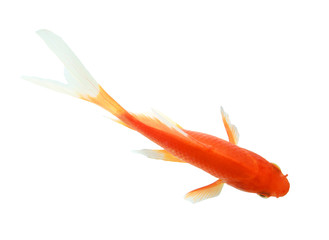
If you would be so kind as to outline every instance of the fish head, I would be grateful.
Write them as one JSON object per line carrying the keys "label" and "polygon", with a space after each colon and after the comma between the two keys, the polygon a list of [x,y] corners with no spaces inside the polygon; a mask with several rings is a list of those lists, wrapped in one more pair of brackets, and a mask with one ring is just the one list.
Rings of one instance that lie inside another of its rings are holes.
{"label": "fish head", "polygon": [[267,198],[271,196],[279,198],[285,196],[288,192],[290,188],[290,184],[287,178],[288,174],[284,175],[283,174],[281,171],[281,170],[276,164],[272,163],[272,167],[273,169],[272,173],[271,180],[268,187],[267,186],[267,191],[261,192],[258,193],[258,195],[264,198]]}
{"label": "fish head", "polygon": [[288,175],[285,175],[281,174],[276,180],[273,184],[273,191],[271,195],[278,198],[281,197],[285,196],[288,192],[290,188],[290,184],[287,178]]}
{"label": "fish head", "polygon": [[280,168],[277,164],[272,163],[272,166],[274,170],[275,174],[275,180],[273,183],[273,188],[274,186],[273,192],[273,196],[278,197],[276,198],[285,196],[288,192],[290,188],[290,184],[287,178],[288,174],[284,175],[283,174]]}

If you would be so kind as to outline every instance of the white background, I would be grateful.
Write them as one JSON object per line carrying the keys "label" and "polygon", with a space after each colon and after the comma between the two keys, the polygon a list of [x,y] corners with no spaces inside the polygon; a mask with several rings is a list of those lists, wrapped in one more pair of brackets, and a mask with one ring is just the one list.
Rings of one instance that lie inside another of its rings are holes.
{"label": "white background", "polygon": [[[2,2],[0,9],[1,37],[0,41],[1,81],[0,95],[1,113],[0,138],[1,142],[0,161],[0,239],[214,239],[328,239],[328,129],[329,5],[327,1],[279,0],[275,1],[253,0],[233,1],[170,0],[98,1],[31,1]],[[135,154],[130,150],[157,147],[144,137],[109,120],[110,114],[91,104],[44,89],[20,79],[21,74],[63,80],[61,64],[34,32],[42,27],[58,34],[69,44],[96,79],[121,105],[134,112],[143,112],[153,108],[160,110],[185,128],[209,133],[227,139],[220,118],[220,106],[223,106],[240,132],[240,145],[258,153],[281,167],[283,172],[289,174],[290,192],[283,198],[262,199],[255,194],[242,192],[226,185],[219,197],[195,204],[183,200],[184,193],[215,181],[213,177],[202,171],[186,164],[172,163],[148,159]]]}

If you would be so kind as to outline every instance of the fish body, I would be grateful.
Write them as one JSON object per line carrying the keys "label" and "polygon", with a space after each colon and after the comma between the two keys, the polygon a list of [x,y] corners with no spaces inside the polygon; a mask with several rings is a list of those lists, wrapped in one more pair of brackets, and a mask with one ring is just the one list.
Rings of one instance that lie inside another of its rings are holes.
{"label": "fish body", "polygon": [[185,195],[186,199],[196,202],[216,196],[220,193],[224,183],[228,184],[238,189],[248,192],[256,193],[263,197],[273,196],[278,197],[284,196],[289,190],[290,185],[287,179],[287,175],[283,175],[279,167],[274,164],[269,162],[257,154],[241,147],[237,146],[239,135],[235,126],[231,124],[228,115],[221,109],[222,117],[225,128],[229,138],[229,142],[214,136],[203,133],[187,130],[183,128],[159,112],[155,112],[151,115],[139,114],[134,114],[129,112],[118,103],[110,96],[106,92],[93,78],[80,61],[62,39],[50,31],[40,29],[37,33],[64,64],[67,85],[53,80],[34,77],[24,77],[24,79],[49,88],[93,103],[112,113],[117,118],[115,121],[140,133],[163,148],[160,150],[151,150],[145,149],[138,152],[150,158],[159,159],[175,162],[188,163],[201,169],[219,179],[207,186],[192,191]]}

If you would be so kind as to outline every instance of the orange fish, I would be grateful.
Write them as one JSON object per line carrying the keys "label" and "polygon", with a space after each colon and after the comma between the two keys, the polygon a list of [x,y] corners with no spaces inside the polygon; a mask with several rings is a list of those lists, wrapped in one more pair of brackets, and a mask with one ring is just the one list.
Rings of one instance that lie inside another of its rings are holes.
{"label": "orange fish", "polygon": [[52,80],[33,77],[22,77],[25,79],[35,83],[52,89],[96,104],[113,114],[117,118],[116,121],[131,129],[140,133],[163,148],[162,150],[152,150],[146,149],[137,151],[150,158],[174,162],[188,163],[201,169],[218,178],[214,183],[192,191],[186,194],[185,198],[193,202],[198,202],[219,195],[225,183],[243,191],[254,193],[266,198],[271,196],[280,197],[286,195],[289,190],[290,185],[287,179],[287,175],[283,175],[279,167],[275,164],[269,162],[262,157],[251,151],[237,146],[239,135],[236,127],[230,123],[228,116],[221,107],[222,118],[226,131],[228,135],[229,141],[224,140],[211,135],[184,129],[180,126],[161,114],[156,112],[151,116],[143,114],[134,114],[127,111],[105,92],[101,86],[97,83],[72,51],[61,38],[49,31],[40,29],[37,33],[57,56],[64,65],[67,84]]}

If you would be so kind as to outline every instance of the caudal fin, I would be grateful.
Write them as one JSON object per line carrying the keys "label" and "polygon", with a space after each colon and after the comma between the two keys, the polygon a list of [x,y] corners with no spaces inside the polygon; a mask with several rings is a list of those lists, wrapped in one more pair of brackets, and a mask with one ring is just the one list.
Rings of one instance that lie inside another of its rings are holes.
{"label": "caudal fin", "polygon": [[122,107],[110,96],[102,88],[94,79],[69,47],[59,36],[47,30],[40,30],[36,32],[64,65],[64,73],[67,83],[65,84],[54,80],[35,77],[27,76],[23,76],[24,79],[34,83],[54,90],[63,93],[94,103],[109,111],[118,118],[123,114],[128,112]]}

